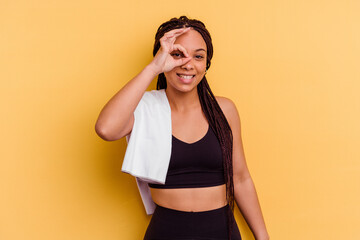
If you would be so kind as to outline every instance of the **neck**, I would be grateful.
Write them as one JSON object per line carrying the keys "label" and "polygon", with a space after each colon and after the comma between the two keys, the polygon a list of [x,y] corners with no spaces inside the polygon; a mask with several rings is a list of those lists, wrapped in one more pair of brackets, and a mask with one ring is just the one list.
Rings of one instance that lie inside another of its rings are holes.
{"label": "neck", "polygon": [[179,112],[186,112],[195,108],[201,106],[200,103],[198,94],[196,86],[192,91],[188,92],[184,92],[178,91],[172,88],[167,87],[165,91],[172,111]]}

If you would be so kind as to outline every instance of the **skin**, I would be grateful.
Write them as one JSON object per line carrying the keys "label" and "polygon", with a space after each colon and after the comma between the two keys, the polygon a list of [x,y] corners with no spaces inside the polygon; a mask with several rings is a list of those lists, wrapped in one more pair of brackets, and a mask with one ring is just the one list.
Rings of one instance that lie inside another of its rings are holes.
{"label": "skin", "polygon": [[[201,109],[196,87],[203,77],[206,69],[206,43],[198,32],[190,28],[182,28],[167,32],[160,40],[161,47],[150,64],[146,67],[111,98],[101,111],[95,126],[95,130],[100,137],[108,141],[118,140],[131,133],[134,121],[133,113],[143,94],[153,79],[160,73],[164,73],[167,80],[167,86],[166,93],[171,107],[172,127],[173,135],[182,141],[189,143],[196,142],[206,134],[209,124]],[[216,96],[217,100],[228,121],[233,133],[233,172],[235,196],[236,203],[257,240],[265,240],[269,238],[261,211],[255,187],[246,164],[241,136],[241,127],[240,118],[235,105],[229,98]],[[225,184],[219,186],[200,188],[166,189],[159,189],[151,188],[152,197],[155,203],[165,207],[183,211],[206,211],[226,206],[226,189]],[[191,81],[184,79],[178,75],[194,75]]]}
{"label": "skin", "polygon": [[[206,66],[206,44],[201,35],[196,30],[188,30],[178,36],[174,42],[175,45],[182,46],[182,48],[170,50],[172,49],[165,47],[174,59],[178,59],[185,58],[185,63],[165,72],[167,83],[166,93],[171,107],[172,125],[173,135],[184,142],[191,143],[198,141],[206,134],[209,125],[205,116],[202,111],[197,91],[197,86],[205,74]],[[150,188],[154,202],[164,207],[185,211],[204,211],[219,208],[226,205],[226,189],[225,184],[220,186],[200,188],[166,189],[162,189]],[[173,43],[174,38],[171,32],[163,39],[163,44]],[[179,75],[190,75],[195,77],[189,82],[184,83]]]}

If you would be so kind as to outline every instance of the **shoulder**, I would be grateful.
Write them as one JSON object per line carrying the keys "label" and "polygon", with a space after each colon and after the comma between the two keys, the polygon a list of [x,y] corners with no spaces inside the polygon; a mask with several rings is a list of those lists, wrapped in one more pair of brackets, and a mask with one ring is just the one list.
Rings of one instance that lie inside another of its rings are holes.
{"label": "shoulder", "polygon": [[[230,99],[226,97],[220,96],[215,96],[216,99],[219,104],[222,111],[226,111],[226,112],[230,113],[234,111],[237,111],[236,107],[233,101]],[[225,112],[224,113],[225,115]]]}
{"label": "shoulder", "polygon": [[215,96],[216,99],[220,107],[229,123],[231,127],[235,124],[239,123],[240,121],[240,119],[238,111],[235,104],[231,99],[221,96]]}
{"label": "shoulder", "polygon": [[151,105],[158,102],[159,103],[166,102],[166,96],[165,89],[161,89],[159,90],[155,90],[145,91],[143,95],[140,100],[140,103],[145,104],[149,104]]}
{"label": "shoulder", "polygon": [[145,91],[143,97],[155,97],[159,96],[166,95],[165,90],[166,89],[161,89],[159,90],[155,90]]}

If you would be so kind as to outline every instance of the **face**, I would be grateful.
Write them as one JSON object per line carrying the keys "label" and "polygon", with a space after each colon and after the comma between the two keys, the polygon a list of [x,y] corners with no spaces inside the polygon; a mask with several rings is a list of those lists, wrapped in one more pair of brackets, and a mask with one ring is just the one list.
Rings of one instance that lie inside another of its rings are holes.
{"label": "face", "polygon": [[[166,78],[167,83],[167,87],[172,87],[179,91],[186,92],[196,89],[195,88],[205,75],[207,54],[207,49],[206,44],[200,33],[192,29],[187,32],[181,35],[176,39],[175,44],[179,44],[184,47],[191,58],[192,59],[183,65],[176,67],[172,70],[168,72],[164,73]],[[176,59],[183,58],[184,54],[180,51],[175,51],[170,54]]]}

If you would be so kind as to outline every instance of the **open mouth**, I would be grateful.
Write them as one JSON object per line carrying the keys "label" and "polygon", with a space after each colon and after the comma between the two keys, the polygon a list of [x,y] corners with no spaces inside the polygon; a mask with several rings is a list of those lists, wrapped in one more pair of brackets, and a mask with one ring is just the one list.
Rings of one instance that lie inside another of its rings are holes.
{"label": "open mouth", "polygon": [[195,75],[191,75],[177,74],[180,78],[188,80],[193,78]]}

